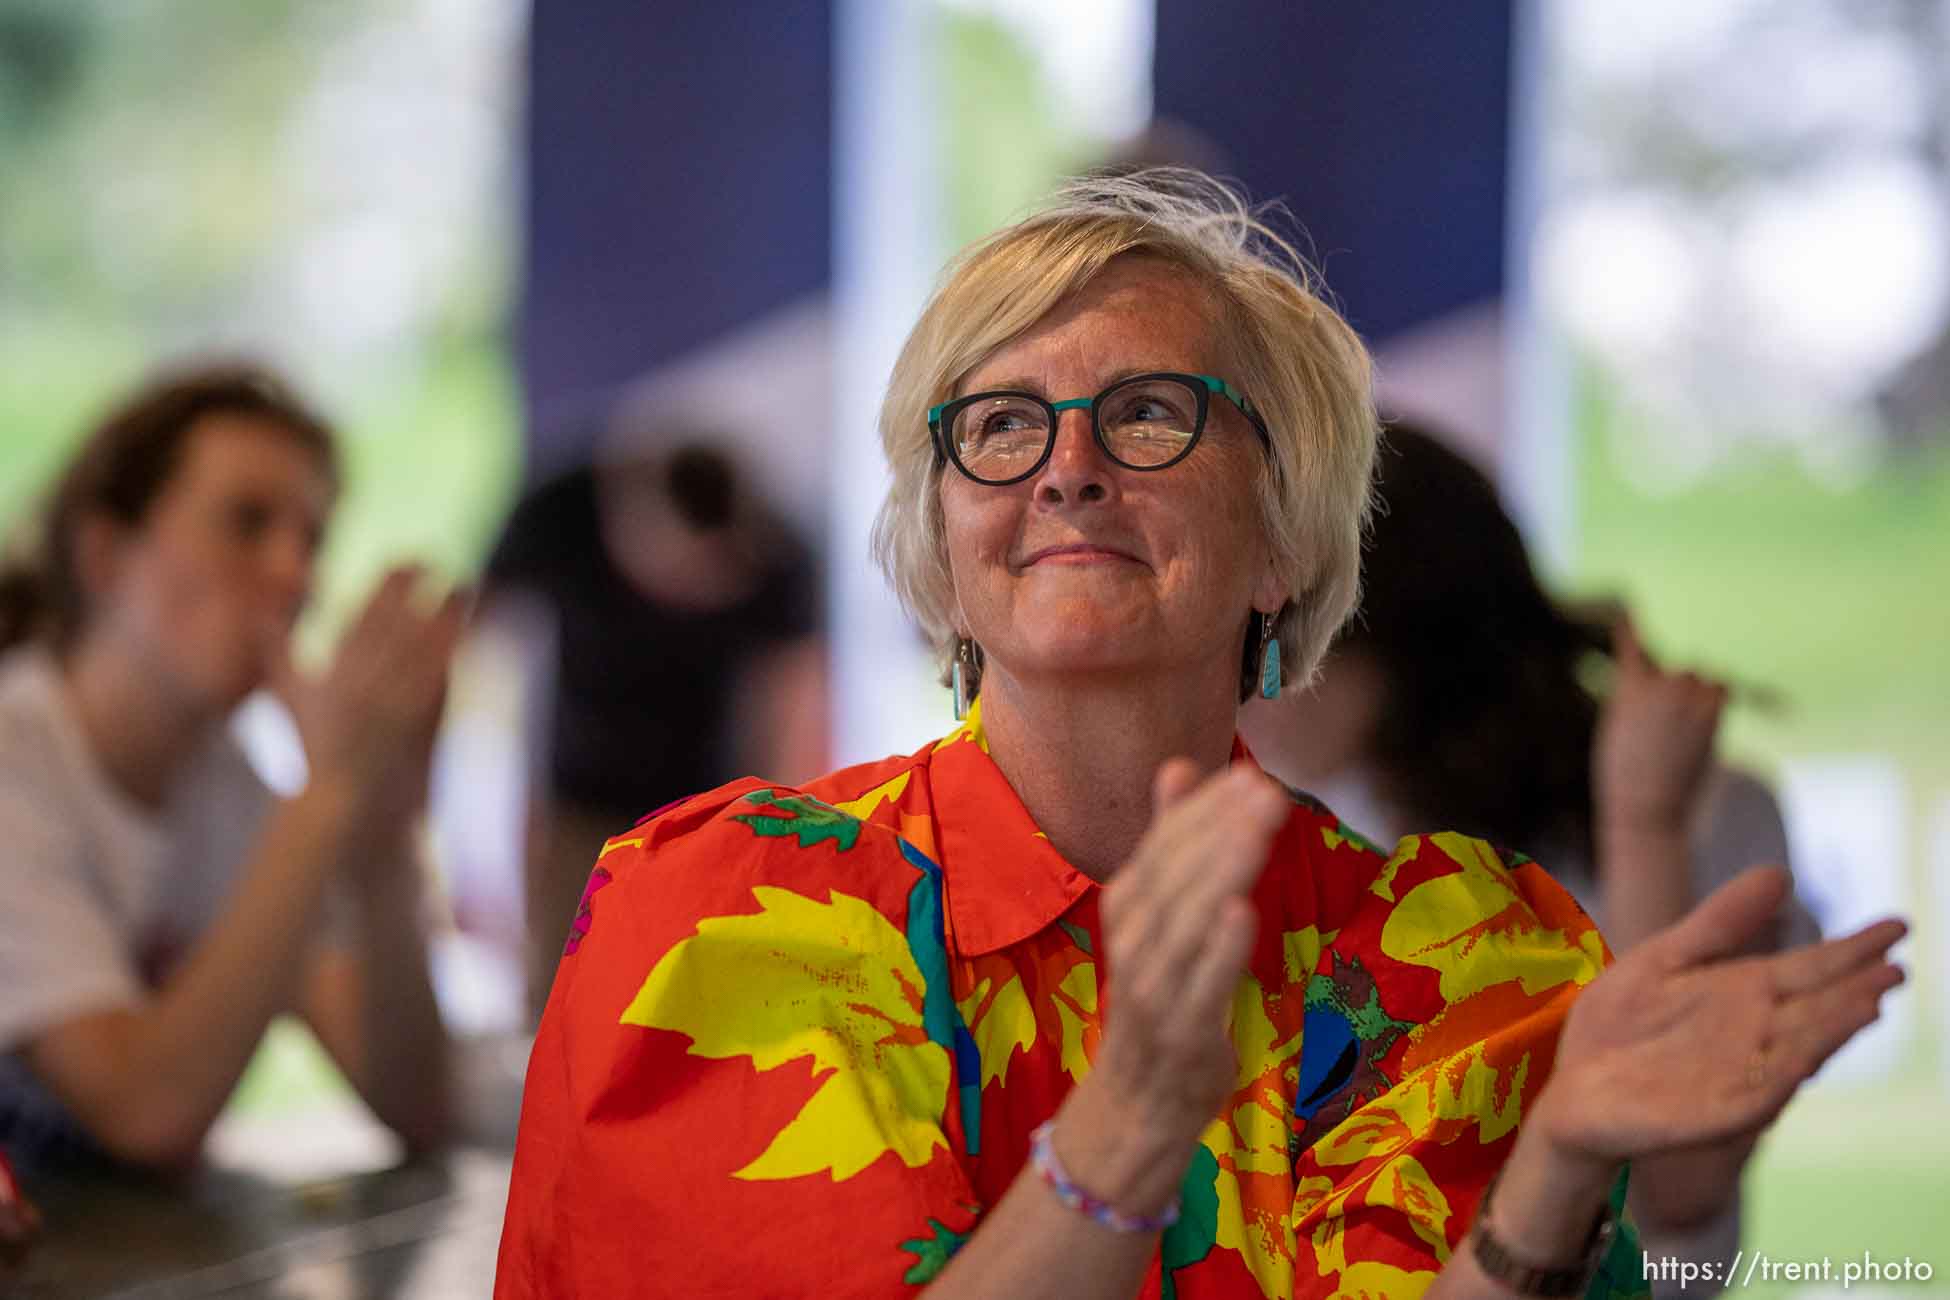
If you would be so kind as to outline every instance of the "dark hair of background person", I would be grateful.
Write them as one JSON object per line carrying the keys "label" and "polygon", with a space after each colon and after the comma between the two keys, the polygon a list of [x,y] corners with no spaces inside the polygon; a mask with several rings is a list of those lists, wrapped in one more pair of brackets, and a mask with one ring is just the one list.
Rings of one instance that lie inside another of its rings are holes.
{"label": "dark hair of background person", "polygon": [[[710,432],[670,428],[654,446],[626,459],[595,459],[536,484],[516,503],[481,576],[485,600],[520,591],[541,599],[556,621],[553,684],[545,744],[551,794],[626,827],[649,809],[737,777],[736,737],[726,725],[743,666],[764,649],[818,633],[825,591],[815,554],[749,485],[750,477]],[[604,516],[617,510],[654,509],[753,566],[750,592],[721,608],[693,609],[643,587],[619,555]],[[588,877],[585,861],[576,888]]]}
{"label": "dark hair of background person", "polygon": [[739,492],[735,467],[727,456],[712,448],[693,445],[679,448],[671,457],[666,468],[666,492],[677,514],[695,531],[709,531],[727,528],[733,521]]}
{"label": "dark hair of background person", "polygon": [[1575,850],[1594,863],[1591,751],[1601,703],[1582,677],[1591,656],[1610,654],[1609,626],[1567,611],[1542,590],[1520,535],[1487,476],[1427,431],[1404,421],[1387,426],[1378,455],[1376,486],[1379,504],[1363,559],[1363,600],[1336,647],[1366,654],[1384,676],[1384,701],[1371,754],[1386,797],[1416,818],[1528,852]]}
{"label": "dark hair of background person", "polygon": [[68,645],[86,620],[86,597],[78,569],[77,538],[84,520],[98,515],[130,528],[141,524],[178,469],[193,430],[206,417],[223,415],[253,418],[285,432],[316,455],[335,484],[339,473],[330,427],[299,401],[273,373],[247,362],[205,365],[164,374],[142,388],[91,432],[57,481],[35,534],[30,534],[25,552],[0,565],[0,652],[30,638],[45,637],[59,648]]}
{"label": "dark hair of background person", "polygon": [[685,442],[664,453],[608,463],[598,462],[570,472],[536,490],[531,496],[543,495],[552,485],[584,477],[614,484],[649,495],[667,505],[680,522],[694,533],[721,532],[740,524],[763,530],[764,520],[740,509],[745,504],[737,466],[724,451],[702,442]]}

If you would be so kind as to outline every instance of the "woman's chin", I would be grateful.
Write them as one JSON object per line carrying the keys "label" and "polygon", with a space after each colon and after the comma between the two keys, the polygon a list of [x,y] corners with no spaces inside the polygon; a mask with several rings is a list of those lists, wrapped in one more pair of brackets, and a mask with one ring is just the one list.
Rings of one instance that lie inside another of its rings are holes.
{"label": "woman's chin", "polygon": [[1142,670],[1156,648],[1145,639],[1133,634],[1128,626],[1096,629],[1066,628],[1062,635],[1041,638],[1021,648],[1016,657],[1021,673],[1071,677],[1099,672],[1128,674]]}
{"label": "woman's chin", "polygon": [[255,692],[268,684],[269,667],[254,655],[221,666],[212,665],[195,677],[192,689],[204,711],[216,714],[227,714],[240,706]]}
{"label": "woman's chin", "polygon": [[1163,662],[1167,648],[1188,639],[1184,629],[1175,630],[1152,599],[1130,599],[1129,593],[1097,591],[1063,593],[1060,597],[1018,602],[1010,611],[1008,634],[994,638],[977,636],[989,657],[1016,674],[1073,676],[1095,672],[1142,673],[1147,665]]}

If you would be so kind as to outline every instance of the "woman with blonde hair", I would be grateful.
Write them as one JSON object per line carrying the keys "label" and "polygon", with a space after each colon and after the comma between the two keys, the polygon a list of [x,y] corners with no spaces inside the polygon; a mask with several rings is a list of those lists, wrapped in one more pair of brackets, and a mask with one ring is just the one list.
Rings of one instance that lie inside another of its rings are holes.
{"label": "woman with blonde hair", "polygon": [[1283,242],[1232,193],[1193,173],[1150,173],[1075,182],[1044,209],[965,251],[932,298],[894,369],[880,424],[894,478],[876,537],[893,585],[938,646],[961,721],[941,742],[789,789],[746,779],[663,810],[605,846],[585,894],[531,1059],[496,1294],[1086,1297],[1640,1293],[1640,1257],[1611,1221],[1624,1162],[1647,1153],[1729,1141],[1765,1122],[1900,977],[1882,958],[1900,923],[1764,962],[1720,959],[1780,901],[1779,878],[1751,872],[1614,969],[1585,915],[1536,867],[1452,834],[1412,838],[1388,856],[1262,774],[1235,735],[1240,701],[1306,679],[1353,602],[1375,436],[1367,355]]}

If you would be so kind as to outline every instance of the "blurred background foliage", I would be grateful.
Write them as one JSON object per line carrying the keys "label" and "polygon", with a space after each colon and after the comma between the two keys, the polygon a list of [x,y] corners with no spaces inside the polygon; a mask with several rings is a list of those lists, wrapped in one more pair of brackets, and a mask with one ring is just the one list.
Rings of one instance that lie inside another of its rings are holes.
{"label": "blurred background foliage", "polygon": [[[1781,1260],[1927,1259],[1935,1281],[1883,1294],[1950,1294],[1950,1260],[1939,1253],[1950,1182],[1941,1120],[1946,1104],[1950,897],[1950,354],[1950,7],[1941,0],[1719,0],[1711,5],[1654,0],[1645,4],[1551,7],[1544,139],[1545,205],[1533,258],[1541,302],[1568,356],[1574,541],[1562,580],[1572,593],[1623,597],[1660,654],[1744,685],[1729,710],[1722,748],[1785,784],[1791,820],[1826,824],[1827,844],[1794,844],[1803,875],[1824,864],[1829,903],[1908,912],[1916,930],[1900,951],[1912,979],[1889,1003],[1908,1020],[1866,1071],[1830,1071],[1791,1105],[1749,1165],[1746,1246]],[[1795,777],[1827,763],[1870,774],[1871,797]],[[1777,1281],[1742,1294],[1842,1294]]]}
{"label": "blurred background foliage", "polygon": [[935,33],[944,91],[939,122],[946,193],[944,256],[1016,217],[1058,181],[1101,156],[1106,144],[1088,138],[1061,118],[1048,71],[1040,61],[1031,36],[992,13],[950,7],[937,10]]}
{"label": "blurred background foliage", "polygon": [[342,429],[349,486],[328,550],[317,625],[331,624],[388,557],[411,553],[453,572],[476,559],[511,492],[519,458],[513,389],[504,340],[513,241],[512,128],[521,6],[356,0],[327,6],[288,0],[237,5],[9,0],[0,7],[0,473],[0,520],[17,528],[69,448],[106,407],[154,367],[210,353],[256,357],[284,370]]}

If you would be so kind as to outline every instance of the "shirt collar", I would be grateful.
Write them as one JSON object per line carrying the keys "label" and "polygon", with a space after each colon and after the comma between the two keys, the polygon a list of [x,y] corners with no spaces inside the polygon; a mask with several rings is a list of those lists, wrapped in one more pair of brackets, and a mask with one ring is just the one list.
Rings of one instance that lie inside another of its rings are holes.
{"label": "shirt collar", "polygon": [[[989,755],[978,696],[961,726],[935,744],[930,759],[930,784],[938,838],[936,846],[945,883],[945,906],[954,952],[975,957],[1019,943],[1052,924],[1098,884],[1068,863],[1037,827],[1014,790]],[[1232,760],[1254,761],[1236,735]]]}

